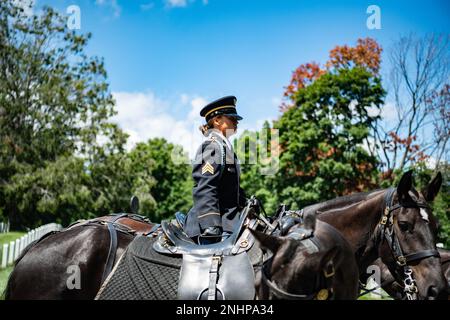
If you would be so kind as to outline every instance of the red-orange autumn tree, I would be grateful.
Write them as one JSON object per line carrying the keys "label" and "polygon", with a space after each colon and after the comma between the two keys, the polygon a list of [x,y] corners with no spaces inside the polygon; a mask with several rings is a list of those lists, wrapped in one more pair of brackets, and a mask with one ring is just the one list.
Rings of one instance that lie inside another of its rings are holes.
{"label": "red-orange autumn tree", "polygon": [[376,157],[367,150],[371,138],[370,134],[372,125],[380,117],[369,110],[379,108],[383,104],[384,92],[379,74],[382,49],[374,39],[358,39],[356,46],[337,46],[331,51],[329,60],[323,67],[314,62],[301,65],[293,73],[291,81],[286,88],[282,108],[283,114],[274,124],[274,128],[279,129],[281,149],[280,169],[272,187],[276,190],[280,201],[294,207],[300,207],[353,192],[366,190],[372,188],[376,185],[378,161]]}

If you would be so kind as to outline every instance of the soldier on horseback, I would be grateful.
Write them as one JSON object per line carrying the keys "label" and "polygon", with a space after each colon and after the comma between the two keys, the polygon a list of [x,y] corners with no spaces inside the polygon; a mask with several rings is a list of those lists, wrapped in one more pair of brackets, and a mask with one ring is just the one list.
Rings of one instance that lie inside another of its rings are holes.
{"label": "soldier on horseback", "polygon": [[207,139],[203,142],[196,154],[192,174],[194,181],[193,196],[194,204],[188,214],[184,228],[188,236],[197,240],[199,244],[206,244],[218,242],[224,237],[232,232],[235,223],[238,216],[239,209],[245,205],[245,193],[240,187],[239,179],[240,169],[238,159],[228,138],[236,132],[238,123],[242,118],[236,112],[236,96],[226,96],[208,104],[200,112],[200,116],[205,117],[206,123],[199,128]]}

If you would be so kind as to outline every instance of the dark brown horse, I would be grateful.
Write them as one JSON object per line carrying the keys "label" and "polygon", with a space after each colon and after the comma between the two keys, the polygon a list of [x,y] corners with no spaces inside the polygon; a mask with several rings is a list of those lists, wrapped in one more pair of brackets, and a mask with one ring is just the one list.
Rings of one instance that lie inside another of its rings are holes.
{"label": "dark brown horse", "polygon": [[[119,219],[115,216],[107,216],[83,222],[78,223],[60,232],[48,234],[36,242],[30,244],[16,261],[15,266],[9,278],[5,292],[5,299],[94,299],[101,285],[109,255],[113,256],[111,264],[115,262],[136,235],[150,232],[153,225],[142,219],[138,219],[133,214]],[[117,231],[117,246],[115,251],[110,254],[111,238],[107,223],[112,219],[117,219],[114,223]],[[79,284],[74,277],[78,277]]]}
{"label": "dark brown horse", "polygon": [[332,299],[341,300],[356,299],[358,294],[358,283],[359,275],[357,265],[350,245],[334,227],[322,221],[316,221],[315,215],[305,216],[305,224],[297,224],[291,227],[286,236],[274,236],[254,231],[253,233],[263,248],[269,249],[273,253],[272,257],[265,262],[257,275],[256,288],[259,299],[286,299],[305,300],[316,299],[321,300]]}
{"label": "dark brown horse", "polygon": [[[404,299],[404,290],[403,286],[396,281],[385,264],[380,260],[382,259],[377,259],[373,264],[378,267],[380,272],[380,282],[382,289],[388,293],[392,298],[397,299]],[[450,250],[446,249],[438,248],[439,253],[440,253],[442,269],[448,284],[448,287],[447,287],[449,299],[450,299]]]}
{"label": "dark brown horse", "polygon": [[366,270],[379,256],[399,283],[405,284],[409,299],[447,299],[446,288],[447,284],[443,274],[438,252],[436,246],[437,222],[427,203],[433,201],[439,190],[442,182],[440,173],[432,180],[426,189],[421,192],[414,189],[412,185],[412,171],[403,175],[396,189],[386,189],[339,198],[305,208],[304,213],[317,213],[319,219],[330,224],[340,231],[350,244],[355,255],[360,272],[360,279],[364,283],[368,276]]}

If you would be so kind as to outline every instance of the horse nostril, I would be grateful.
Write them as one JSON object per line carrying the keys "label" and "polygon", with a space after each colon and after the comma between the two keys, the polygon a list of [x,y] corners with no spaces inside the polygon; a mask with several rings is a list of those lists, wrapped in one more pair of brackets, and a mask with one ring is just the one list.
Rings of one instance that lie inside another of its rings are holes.
{"label": "horse nostril", "polygon": [[434,286],[430,286],[428,290],[428,298],[430,299],[434,299],[438,297],[439,293],[438,289]]}

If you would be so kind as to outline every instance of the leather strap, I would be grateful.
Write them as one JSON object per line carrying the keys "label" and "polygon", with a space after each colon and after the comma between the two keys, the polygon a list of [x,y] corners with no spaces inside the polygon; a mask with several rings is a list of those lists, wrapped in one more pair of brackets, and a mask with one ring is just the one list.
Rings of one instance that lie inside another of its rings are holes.
{"label": "leather strap", "polygon": [[110,273],[113,267],[114,262],[116,254],[117,246],[117,232],[115,228],[115,222],[121,218],[125,217],[128,215],[125,213],[121,214],[119,214],[112,219],[112,220],[107,222],[107,225],[110,236],[110,245],[107,258],[105,268],[102,277],[102,284],[106,279],[107,277]]}
{"label": "leather strap", "polygon": [[216,289],[218,274],[220,264],[221,260],[221,256],[213,256],[212,259],[211,266],[209,274],[209,279],[208,296],[208,300],[216,300]]}
{"label": "leather strap", "polygon": [[409,254],[405,256],[406,262],[407,263],[417,260],[419,260],[430,257],[440,257],[440,255],[438,251],[436,250],[426,250],[416,253]]}

